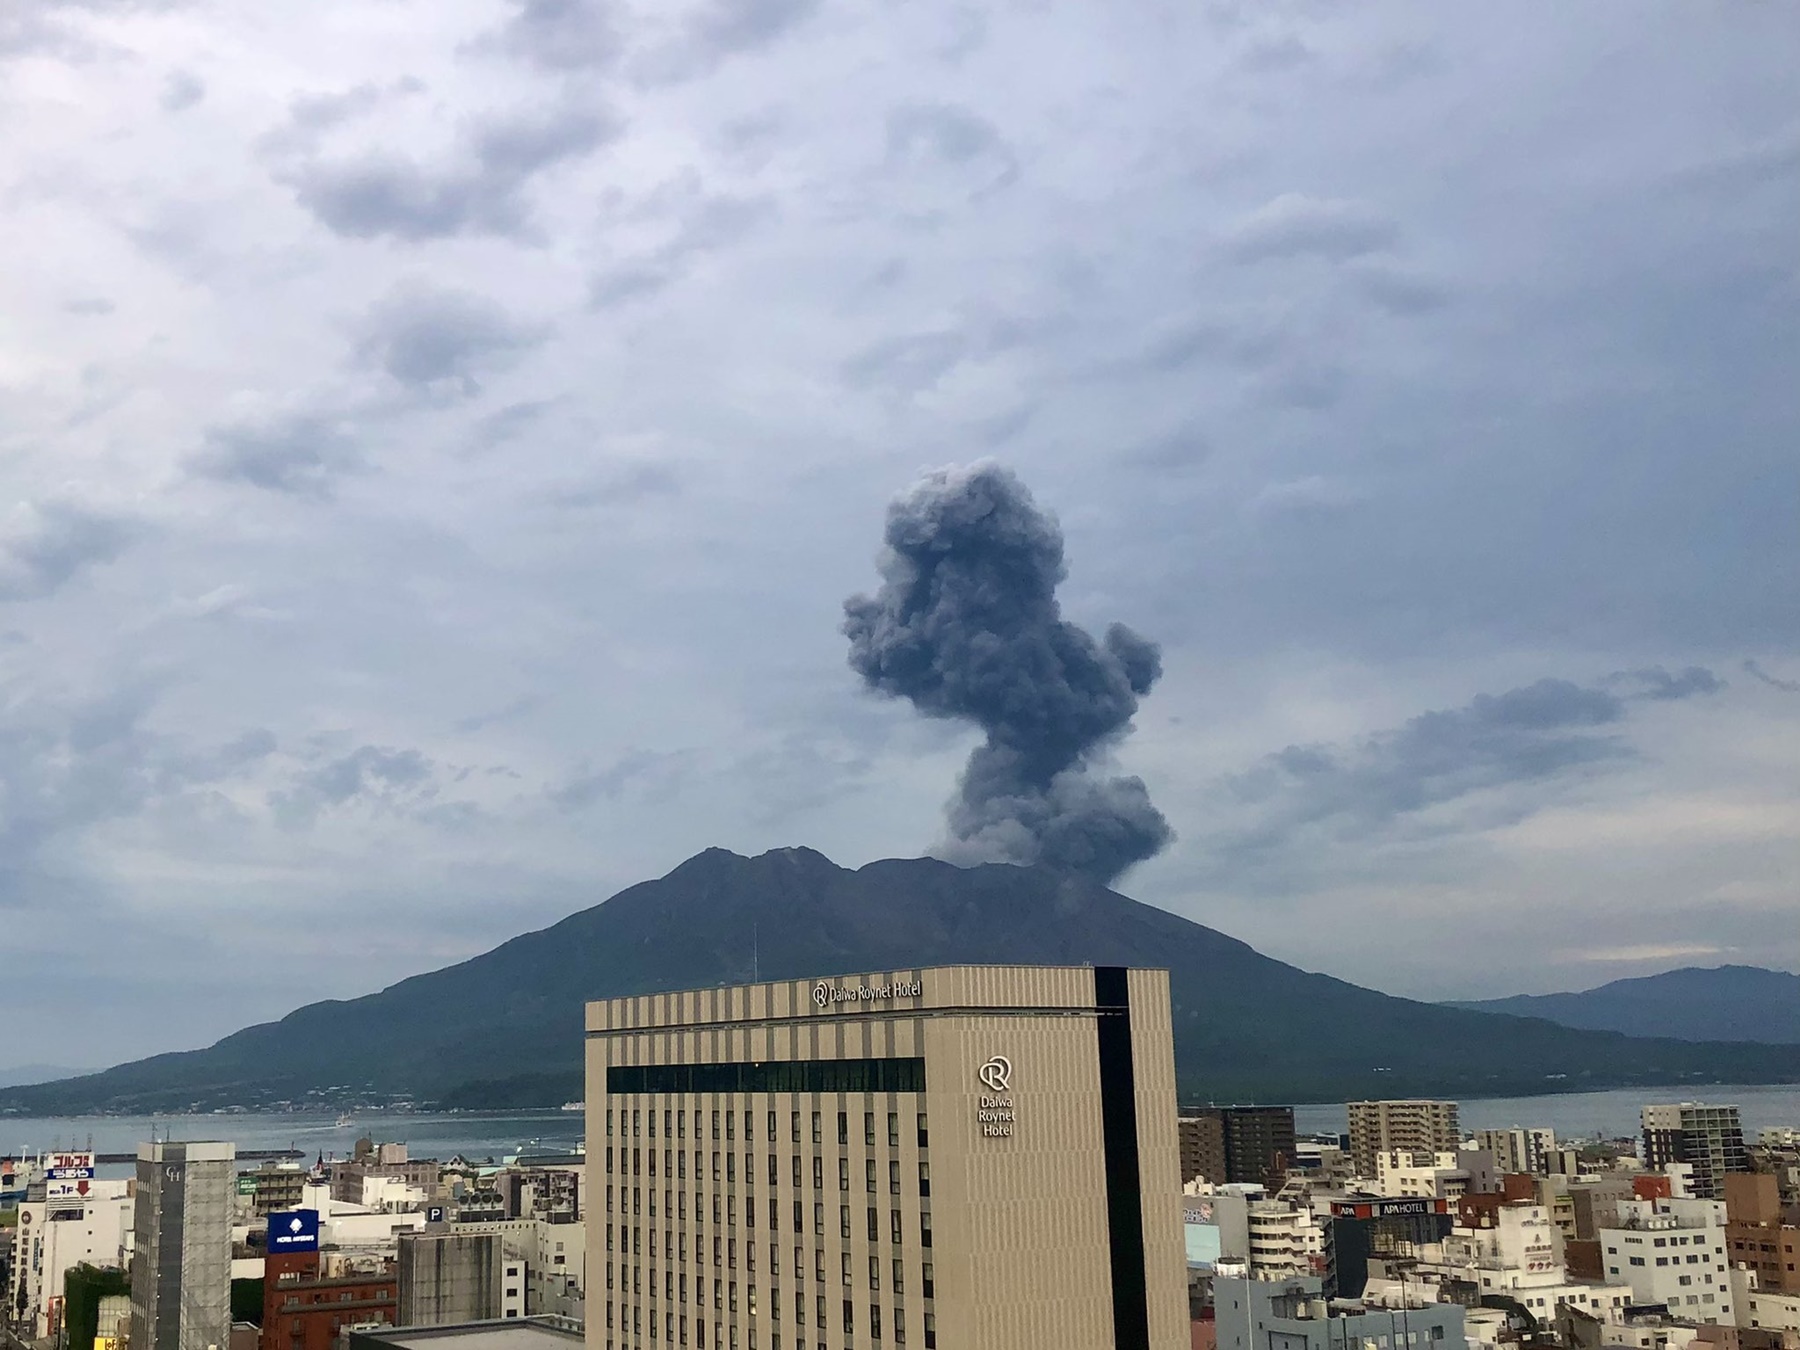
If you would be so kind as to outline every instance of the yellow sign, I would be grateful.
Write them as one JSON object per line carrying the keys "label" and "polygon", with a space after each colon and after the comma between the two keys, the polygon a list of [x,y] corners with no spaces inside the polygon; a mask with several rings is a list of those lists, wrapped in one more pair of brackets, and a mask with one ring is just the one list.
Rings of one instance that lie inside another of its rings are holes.
{"label": "yellow sign", "polygon": [[96,1336],[93,1345],[93,1350],[120,1350],[121,1342],[118,1337]]}

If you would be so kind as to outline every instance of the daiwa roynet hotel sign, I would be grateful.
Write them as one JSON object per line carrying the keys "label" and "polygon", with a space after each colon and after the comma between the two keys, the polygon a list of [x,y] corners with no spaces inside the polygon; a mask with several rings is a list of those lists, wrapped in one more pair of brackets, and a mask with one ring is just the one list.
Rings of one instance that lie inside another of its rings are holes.
{"label": "daiwa roynet hotel sign", "polygon": [[835,985],[827,981],[821,981],[814,987],[812,998],[815,1005],[822,1009],[833,1005],[870,1003],[922,996],[922,980],[915,980],[910,982],[896,982],[887,984],[850,986]]}

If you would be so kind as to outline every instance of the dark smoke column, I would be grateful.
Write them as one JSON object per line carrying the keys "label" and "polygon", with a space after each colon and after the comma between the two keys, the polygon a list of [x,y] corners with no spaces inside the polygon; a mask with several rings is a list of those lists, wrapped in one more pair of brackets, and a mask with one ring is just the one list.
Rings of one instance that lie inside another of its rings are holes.
{"label": "dark smoke column", "polygon": [[987,741],[972,754],[946,812],[948,839],[937,851],[950,861],[1039,863],[1106,882],[1162,849],[1174,836],[1139,778],[1100,775],[1094,763],[1129,732],[1138,700],[1161,674],[1159,647],[1119,624],[1108,628],[1103,643],[1062,618],[1054,591],[1065,575],[1061,532],[1013,473],[990,462],[935,471],[889,506],[879,592],[847,600],[844,631],[851,641],[850,664],[873,690],[909,700],[927,716],[968,720],[984,729]]}

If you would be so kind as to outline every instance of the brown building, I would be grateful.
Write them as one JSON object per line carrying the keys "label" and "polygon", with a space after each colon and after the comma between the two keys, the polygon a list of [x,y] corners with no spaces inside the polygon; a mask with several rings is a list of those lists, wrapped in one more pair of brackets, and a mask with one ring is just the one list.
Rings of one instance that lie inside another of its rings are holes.
{"label": "brown building", "polygon": [[376,1323],[393,1325],[397,1306],[397,1277],[390,1262],[382,1270],[328,1277],[321,1273],[321,1255],[316,1251],[287,1253],[272,1253],[265,1258],[263,1323],[260,1344],[261,1350],[336,1350],[342,1329]]}
{"label": "brown building", "polygon": [[1237,1183],[1265,1184],[1276,1190],[1295,1155],[1295,1127],[1292,1107],[1247,1107],[1184,1108],[1177,1123],[1183,1185],[1199,1177],[1216,1184]]}
{"label": "brown building", "polygon": [[1178,1350],[1190,1342],[1182,1226],[1166,1221],[1180,1195],[1171,1017],[1167,972],[1124,968],[960,966],[625,998],[587,1005],[588,1285],[586,1324],[589,1350],[649,1350],[669,1344],[700,1350],[938,1350],[1080,1350]]}
{"label": "brown building", "polygon": [[1726,1240],[1728,1259],[1732,1265],[1756,1271],[1758,1292],[1800,1295],[1800,1216],[1792,1206],[1784,1209],[1780,1200],[1778,1179],[1773,1173],[1735,1173],[1724,1176],[1724,1192],[1727,1211]]}

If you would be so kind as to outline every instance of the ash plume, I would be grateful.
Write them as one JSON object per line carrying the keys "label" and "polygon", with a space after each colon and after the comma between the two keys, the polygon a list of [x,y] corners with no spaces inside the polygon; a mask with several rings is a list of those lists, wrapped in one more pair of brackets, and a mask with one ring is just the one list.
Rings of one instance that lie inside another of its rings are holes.
{"label": "ash plume", "polygon": [[908,700],[926,716],[968,721],[983,729],[987,741],[973,752],[946,811],[947,837],[934,851],[949,861],[1037,863],[1106,882],[1162,849],[1174,835],[1138,777],[1102,774],[1097,765],[1130,730],[1139,699],[1162,673],[1158,645],[1117,623],[1100,640],[1063,618],[1054,591],[1065,575],[1062,532],[1014,473],[988,461],[934,471],[889,505],[880,568],[883,583],[873,596],[854,596],[844,603],[851,666],[871,689]]}

